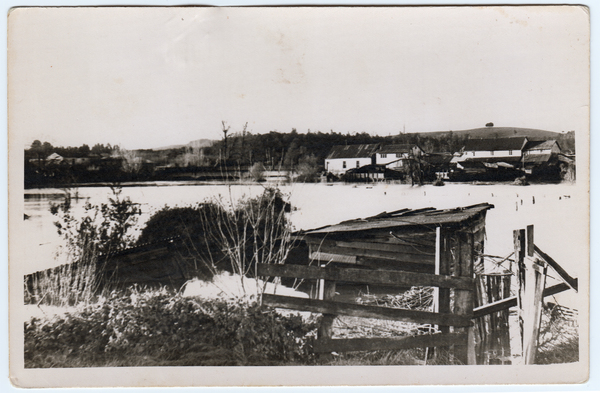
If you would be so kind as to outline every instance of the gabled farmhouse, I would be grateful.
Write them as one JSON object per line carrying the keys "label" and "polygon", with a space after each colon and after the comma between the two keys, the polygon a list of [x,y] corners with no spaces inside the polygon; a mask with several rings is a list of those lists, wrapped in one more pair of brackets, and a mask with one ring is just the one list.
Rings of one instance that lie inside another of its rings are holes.
{"label": "gabled farmhouse", "polygon": [[401,168],[405,166],[407,160],[417,159],[424,155],[424,151],[418,146],[414,144],[392,144],[383,146],[376,152],[376,163],[380,165],[385,165],[389,168]]}
{"label": "gabled farmhouse", "polygon": [[[560,146],[556,140],[547,140],[545,141],[529,141],[526,145],[523,151],[522,162],[522,167],[527,174],[533,174],[534,171],[541,172],[547,172],[550,167],[556,167],[558,163],[561,152]],[[559,168],[553,168],[557,170]]]}
{"label": "gabled farmhouse", "polygon": [[514,137],[510,138],[478,139],[470,139],[466,141],[461,153],[452,159],[452,163],[456,164],[459,170],[455,175],[455,180],[465,180],[470,179],[483,180],[504,180],[513,179],[519,175],[522,165],[521,160],[523,151],[528,141],[527,137]]}
{"label": "gabled farmhouse", "polygon": [[516,157],[520,158],[528,140],[526,137],[516,137],[512,138],[477,139],[470,139],[466,141],[463,151],[462,158],[491,158],[493,159],[503,157],[511,158]]}
{"label": "gabled farmhouse", "polygon": [[528,141],[524,148],[523,153],[523,157],[538,156],[542,156],[557,155],[563,152],[560,146],[556,140],[546,140],[544,141]]}
{"label": "gabled farmhouse", "polygon": [[506,167],[518,168],[523,151],[528,141],[527,137],[516,137],[512,138],[476,139],[467,139],[461,155],[454,159],[460,167],[472,166],[472,164],[483,164],[485,167],[491,165],[495,167],[498,165]]}
{"label": "gabled farmhouse", "polygon": [[325,170],[336,175],[340,175],[353,168],[359,168],[366,165],[375,164],[375,154],[380,145],[376,144],[363,144],[359,145],[338,145],[333,147],[325,160]]}

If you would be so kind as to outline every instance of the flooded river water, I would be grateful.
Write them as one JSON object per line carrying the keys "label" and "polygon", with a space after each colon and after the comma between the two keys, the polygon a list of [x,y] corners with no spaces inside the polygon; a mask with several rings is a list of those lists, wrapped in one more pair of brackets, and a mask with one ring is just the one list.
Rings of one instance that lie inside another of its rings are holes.
{"label": "flooded river water", "polygon": [[[485,202],[493,204],[495,208],[488,212],[486,222],[486,253],[501,256],[510,254],[513,248],[512,231],[534,224],[536,245],[560,263],[573,276],[588,275],[587,252],[589,241],[587,235],[588,202],[587,194],[574,184],[545,184],[525,186],[506,184],[480,185],[449,183],[442,187],[395,184],[356,185],[344,184],[302,184],[280,185],[282,192],[288,196],[294,209],[289,217],[295,229],[310,229],[351,219],[371,216],[382,212],[410,208],[434,207],[439,209],[466,206]],[[18,261],[11,260],[11,265],[17,262],[25,274],[65,263],[65,256],[58,254],[62,242],[53,223],[57,219],[49,212],[50,204],[63,201],[66,190],[54,189],[31,189],[25,191],[24,206],[24,221],[18,225],[26,238]],[[224,198],[233,202],[243,196],[255,196],[262,192],[264,185],[187,185],[183,183],[166,183],[147,186],[122,187],[122,195],[141,205],[142,214],[137,222],[139,230],[153,213],[165,206],[186,206],[212,198]],[[85,202],[95,204],[106,203],[111,193],[110,187],[79,187],[67,191],[79,198],[73,200],[74,215],[82,215]]]}

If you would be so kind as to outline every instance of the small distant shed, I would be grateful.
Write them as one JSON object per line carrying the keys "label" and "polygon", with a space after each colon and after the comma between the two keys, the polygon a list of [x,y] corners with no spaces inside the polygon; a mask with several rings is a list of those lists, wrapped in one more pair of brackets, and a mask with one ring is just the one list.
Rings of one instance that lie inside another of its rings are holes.
{"label": "small distant shed", "polygon": [[403,173],[388,168],[384,165],[373,164],[371,165],[366,165],[359,168],[354,168],[347,171],[344,176],[344,181],[361,182],[373,182],[394,179],[403,179]]}
{"label": "small distant shed", "polygon": [[[452,270],[459,275],[472,274],[475,261],[479,259],[484,247],[486,213],[493,205],[485,203],[470,206],[440,210],[433,208],[427,208],[414,210],[408,209],[382,213],[372,217],[351,220],[307,231],[302,234],[309,249],[309,257],[312,263],[350,265],[374,269],[397,270],[429,273],[450,274]],[[472,273],[456,271],[461,266]]]}

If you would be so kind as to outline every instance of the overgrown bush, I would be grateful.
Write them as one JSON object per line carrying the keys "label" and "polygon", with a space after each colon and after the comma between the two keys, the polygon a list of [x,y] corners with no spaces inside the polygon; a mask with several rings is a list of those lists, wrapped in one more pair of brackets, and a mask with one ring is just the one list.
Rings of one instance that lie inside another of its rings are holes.
{"label": "overgrown bush", "polygon": [[59,219],[54,223],[58,233],[66,242],[66,251],[73,262],[87,262],[101,255],[106,255],[126,248],[133,244],[134,237],[130,230],[135,226],[140,210],[138,204],[131,201],[129,197],[122,198],[121,194],[122,190],[118,187],[111,187],[112,195],[108,199],[108,203],[103,203],[99,205],[93,205],[88,202],[84,205],[85,214],[81,218],[77,218],[71,210],[71,199],[68,192],[63,203],[50,206],[51,213]]}
{"label": "overgrown bush", "polygon": [[44,303],[60,306],[69,305],[92,301],[102,285],[101,281],[102,271],[101,263],[110,253],[125,249],[133,244],[134,238],[132,232],[140,212],[139,206],[128,198],[122,198],[120,188],[112,187],[112,196],[108,198],[108,203],[93,205],[88,202],[84,205],[84,215],[80,218],[72,212],[71,195],[67,190],[63,203],[51,205],[50,211],[58,220],[54,222],[58,233],[66,241],[62,251],[66,253],[70,264],[34,274],[24,281],[26,302]]}
{"label": "overgrown bush", "polygon": [[304,156],[299,159],[299,163],[297,167],[298,176],[296,180],[300,182],[315,182],[319,180],[319,171],[318,160],[315,156],[311,154],[310,156]]}
{"label": "overgrown bush", "polygon": [[264,182],[265,180],[265,168],[263,164],[259,162],[258,162],[256,163],[255,163],[250,167],[248,171],[248,176],[249,174],[250,178],[256,182]]}
{"label": "overgrown bush", "polygon": [[179,236],[184,245],[183,258],[194,263],[194,272],[199,272],[199,266],[204,273],[204,278],[210,278],[223,270],[242,276],[253,276],[255,265],[259,263],[282,263],[286,258],[292,245],[290,236],[291,228],[285,213],[290,211],[290,207],[281,191],[275,188],[265,188],[262,194],[252,198],[243,198],[237,202],[221,197],[208,200],[194,206],[180,207],[165,207],[153,215],[142,230],[138,244],[154,241],[174,236]]}
{"label": "overgrown bush", "polygon": [[191,206],[179,207],[170,207],[166,206],[152,215],[143,228],[137,241],[138,245],[159,241],[176,236],[183,246],[174,251],[180,253],[182,268],[193,273],[198,278],[209,279],[215,275],[218,270],[223,270],[227,268],[227,262],[221,246],[216,240],[218,236],[217,226],[213,224],[227,213],[221,210],[220,206],[214,203],[202,203]]}
{"label": "overgrown bush", "polygon": [[535,358],[535,364],[569,363],[579,361],[579,341],[578,332],[577,313],[570,309],[554,303],[546,303],[543,308],[538,340],[537,351]]}
{"label": "overgrown bush", "polygon": [[183,365],[196,366],[210,366],[301,364],[311,364],[313,360],[312,344],[316,333],[317,321],[305,322],[299,315],[283,316],[270,309],[262,308],[256,303],[219,300],[204,301],[174,295],[166,289],[142,292],[134,288],[125,292],[113,292],[110,297],[95,305],[89,305],[78,312],[47,320],[34,318],[25,324],[25,367],[30,368],[61,367]]}

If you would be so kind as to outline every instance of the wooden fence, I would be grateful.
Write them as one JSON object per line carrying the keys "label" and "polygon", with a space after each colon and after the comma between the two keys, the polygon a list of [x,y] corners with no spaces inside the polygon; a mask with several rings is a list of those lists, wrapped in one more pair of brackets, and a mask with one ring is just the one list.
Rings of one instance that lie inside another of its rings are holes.
{"label": "wooden fence", "polygon": [[[261,264],[257,268],[258,276],[282,277],[309,280],[323,280],[323,299],[306,299],[264,294],[262,300],[264,304],[274,307],[321,313],[323,317],[314,351],[322,353],[373,350],[392,350],[412,348],[450,347],[456,359],[465,364],[474,364],[474,357],[468,353],[474,352],[473,341],[469,331],[472,323],[474,279],[470,276],[452,276],[445,274],[433,274],[386,270],[370,270],[351,268]],[[411,310],[336,302],[335,295],[336,282],[404,287],[417,286],[429,286],[439,288],[439,292],[454,290],[454,311],[450,312],[449,295],[447,305],[438,307],[437,312]],[[438,325],[440,333],[392,338],[363,338],[341,339],[332,338],[332,325],[334,319],[337,315],[392,320],[420,324]]]}
{"label": "wooden fence", "polygon": [[[578,280],[572,277],[555,261],[533,243],[533,225],[526,229],[514,231],[516,272],[519,288],[517,296],[510,296],[510,275],[474,275],[473,268],[475,260],[474,245],[479,239],[470,231],[456,231],[452,237],[440,227],[436,229],[435,273],[413,272],[406,271],[359,267],[287,265],[259,264],[257,268],[258,276],[280,277],[321,282],[320,299],[306,299],[264,294],[262,300],[264,304],[274,307],[321,313],[323,318],[314,350],[320,353],[442,347],[448,347],[452,356],[463,364],[510,364],[510,352],[508,338],[508,309],[517,305],[519,312],[521,337],[524,362],[531,365],[534,361],[543,298],[570,289],[578,290]],[[405,288],[415,286],[434,287],[434,310],[429,312],[340,302],[335,299],[336,283],[344,283],[389,286]],[[333,321],[336,316],[346,316],[383,319],[419,324],[437,325],[439,333],[391,338],[353,338],[349,339],[333,338],[332,329]],[[550,266],[564,282],[545,288],[546,271]],[[502,353],[492,359],[483,352],[491,348],[502,348]],[[474,307],[477,297],[479,307]]]}
{"label": "wooden fence", "polygon": [[[491,303],[476,307],[473,311],[473,317],[477,319],[507,310],[512,307],[517,307],[518,313],[522,355],[524,364],[534,364],[541,321],[541,316],[543,304],[543,298],[557,294],[570,289],[578,291],[578,279],[569,275],[565,269],[552,258],[538,247],[534,242],[534,226],[530,225],[523,229],[513,231],[514,247],[515,274],[517,278],[518,289],[516,296],[511,296],[498,300],[490,299]],[[549,268],[555,271],[562,282],[546,288],[546,276]]]}

